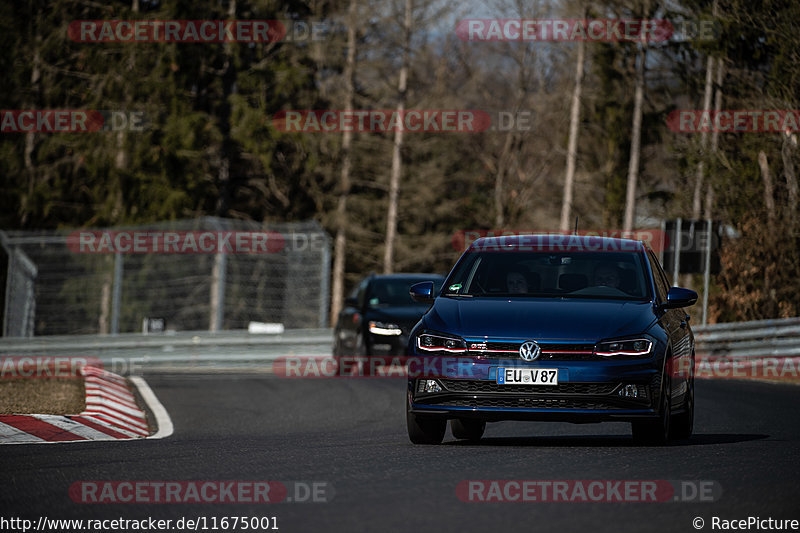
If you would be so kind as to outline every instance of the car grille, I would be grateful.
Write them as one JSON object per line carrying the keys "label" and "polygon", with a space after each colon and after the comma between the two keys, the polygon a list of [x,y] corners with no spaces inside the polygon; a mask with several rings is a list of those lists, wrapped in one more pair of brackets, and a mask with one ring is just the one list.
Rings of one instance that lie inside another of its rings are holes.
{"label": "car grille", "polygon": [[493,381],[481,380],[466,380],[440,379],[439,381],[449,392],[478,393],[492,393],[537,394],[571,394],[594,395],[605,395],[613,393],[620,383],[563,383],[552,386],[508,385],[499,385]]}
{"label": "car grille", "polygon": [[489,398],[464,398],[450,399],[435,403],[437,405],[451,407],[486,408],[547,408],[601,410],[624,409],[625,407],[602,401],[576,398],[534,398],[530,397],[500,398]]}
{"label": "car grille", "polygon": [[[540,343],[542,353],[539,360],[597,360],[599,357],[593,354],[594,345],[590,344],[572,344]],[[486,349],[469,349],[470,355],[477,355],[489,359],[506,359],[519,357],[519,349],[522,341],[517,342],[486,342]]]}
{"label": "car grille", "polygon": [[[579,343],[575,344],[549,343],[538,343],[542,351],[538,361],[591,361],[614,360],[634,360],[644,358],[637,355],[618,355],[611,357],[598,356],[594,352],[594,344]],[[523,341],[511,342],[490,342],[478,343],[468,342],[468,355],[477,356],[487,359],[519,359],[519,348]],[[476,344],[486,344],[485,348],[471,348]]]}

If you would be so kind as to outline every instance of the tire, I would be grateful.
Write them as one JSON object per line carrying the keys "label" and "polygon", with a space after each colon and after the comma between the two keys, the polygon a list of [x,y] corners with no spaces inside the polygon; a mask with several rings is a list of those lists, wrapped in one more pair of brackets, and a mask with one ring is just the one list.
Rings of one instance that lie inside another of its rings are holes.
{"label": "tire", "polygon": [[406,412],[408,434],[410,441],[414,444],[436,445],[441,443],[444,437],[447,423],[446,419],[431,417],[427,417],[416,415],[410,412],[410,407],[407,400],[407,414]]}
{"label": "tire", "polygon": [[338,334],[337,336],[335,332],[336,338],[334,341],[334,343],[332,351],[332,357],[337,358],[341,357],[342,353],[341,342],[338,338]]}
{"label": "tire", "polygon": [[[347,359],[349,366],[343,369],[340,366],[339,371],[339,376],[350,377],[364,377],[368,364],[368,359],[367,350],[362,335],[359,335],[356,341],[354,352]],[[347,356],[343,353],[341,357],[345,357]],[[339,364],[341,365],[341,358]]]}
{"label": "tire", "polygon": [[355,355],[361,357],[367,357],[370,355],[367,346],[366,340],[363,334],[359,334],[356,342],[355,351]]}
{"label": "tire", "polygon": [[694,376],[692,375],[689,381],[689,387],[686,396],[684,412],[674,415],[670,425],[670,438],[684,440],[690,438],[693,432],[694,416]]}
{"label": "tire", "polygon": [[468,419],[451,419],[451,431],[454,437],[458,439],[463,439],[471,441],[479,441],[483,435],[486,427],[486,422],[484,421]]}
{"label": "tire", "polygon": [[645,420],[632,422],[632,430],[633,438],[637,443],[651,445],[663,445],[668,441],[671,435],[671,418],[672,420],[670,395],[671,383],[668,371],[665,371],[664,382],[661,389],[658,418],[654,420]]}

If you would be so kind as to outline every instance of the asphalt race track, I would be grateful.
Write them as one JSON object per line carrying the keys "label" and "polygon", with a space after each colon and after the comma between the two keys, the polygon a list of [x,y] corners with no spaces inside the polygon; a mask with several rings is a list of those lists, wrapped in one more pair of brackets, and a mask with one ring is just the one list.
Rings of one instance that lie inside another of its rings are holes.
{"label": "asphalt race track", "polygon": [[[748,518],[800,519],[797,481],[800,477],[800,387],[736,381],[698,381],[695,437],[687,441],[660,448],[634,446],[627,424],[498,423],[490,425],[480,444],[458,443],[448,434],[442,446],[412,446],[404,428],[404,379],[283,379],[267,374],[239,375],[152,374],[144,376],[173,419],[175,434],[164,440],[4,446],[0,452],[0,516],[38,518],[159,518],[245,516],[275,516],[281,532],[374,531],[614,531],[695,531],[691,520],[702,517],[709,531],[713,515],[725,519]],[[72,482],[91,480],[139,481],[214,480],[324,481],[332,498],[325,503],[221,504],[181,503],[88,504],[72,502],[67,492]],[[460,481],[496,479],[541,480],[713,480],[722,490],[716,501],[649,503],[534,502],[472,503],[459,500],[455,490]]]}

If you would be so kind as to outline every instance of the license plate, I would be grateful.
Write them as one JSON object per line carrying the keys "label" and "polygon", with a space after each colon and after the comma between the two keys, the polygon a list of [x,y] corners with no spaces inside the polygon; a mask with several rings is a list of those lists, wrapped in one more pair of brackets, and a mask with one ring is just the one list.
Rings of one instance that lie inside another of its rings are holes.
{"label": "license plate", "polygon": [[499,367],[497,371],[496,383],[502,385],[506,384],[529,385],[558,385],[558,369],[538,368],[507,368]]}

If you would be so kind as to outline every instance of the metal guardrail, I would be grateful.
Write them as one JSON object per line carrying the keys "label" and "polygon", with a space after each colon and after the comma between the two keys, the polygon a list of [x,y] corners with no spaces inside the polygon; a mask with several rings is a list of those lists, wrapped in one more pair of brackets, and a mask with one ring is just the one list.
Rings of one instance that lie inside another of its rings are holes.
{"label": "metal guardrail", "polygon": [[[0,338],[0,356],[73,356],[96,357],[111,368],[127,364],[136,364],[144,371],[243,370],[269,368],[275,359],[282,356],[323,356],[332,354],[333,334],[331,329],[295,329],[279,334],[252,334],[242,330],[217,332],[201,331],[145,335],[141,334],[67,336],[51,336],[27,338]],[[697,357],[702,358],[731,358],[800,357],[800,317],[792,318],[721,324],[694,327]]]}
{"label": "metal guardrail", "polygon": [[142,371],[184,371],[203,370],[225,371],[248,370],[271,367],[272,361],[282,356],[322,356],[331,354],[333,342],[332,329],[296,329],[277,334],[251,334],[243,330],[218,332],[200,331],[145,335],[141,334],[67,336],[49,336],[24,339],[16,338],[0,338],[0,356],[92,357],[100,360],[107,369],[120,373],[138,373]]}
{"label": "metal guardrail", "polygon": [[696,352],[698,357],[715,358],[719,357],[738,358],[782,357],[793,357],[800,356],[800,316],[795,318],[762,320],[756,321],[718,324],[693,328],[695,333],[696,341]]}

